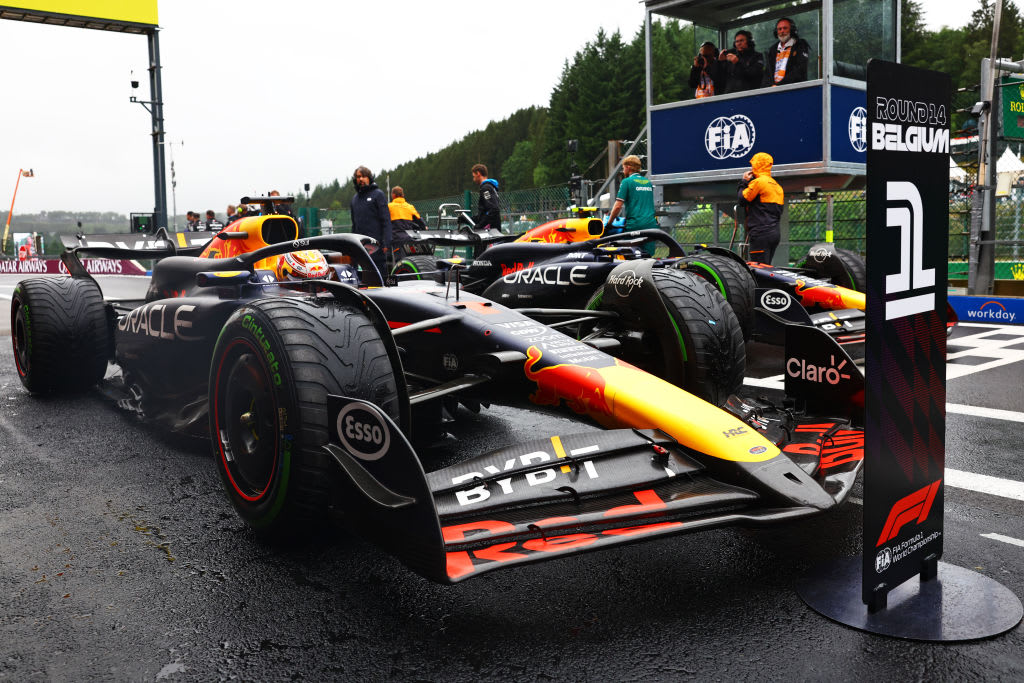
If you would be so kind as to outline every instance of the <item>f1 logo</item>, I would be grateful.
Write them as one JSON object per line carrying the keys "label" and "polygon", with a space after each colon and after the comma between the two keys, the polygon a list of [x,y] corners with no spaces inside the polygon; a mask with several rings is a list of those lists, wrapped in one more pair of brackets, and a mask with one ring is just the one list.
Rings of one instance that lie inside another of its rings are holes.
{"label": "f1 logo", "polygon": [[[886,204],[902,203],[902,206],[888,206],[886,213],[887,227],[900,228],[900,271],[886,276],[885,288],[887,297],[885,319],[889,320],[935,310],[935,269],[923,269],[924,227],[922,201],[916,186],[910,182],[890,181],[886,183]],[[931,292],[902,296],[888,300],[888,295],[909,292],[922,292],[930,289]]]}
{"label": "f1 logo", "polygon": [[893,539],[899,534],[903,526],[915,520],[920,524],[926,521],[938,489],[941,483],[941,479],[901,499],[895,503],[890,511],[876,546],[881,546]]}

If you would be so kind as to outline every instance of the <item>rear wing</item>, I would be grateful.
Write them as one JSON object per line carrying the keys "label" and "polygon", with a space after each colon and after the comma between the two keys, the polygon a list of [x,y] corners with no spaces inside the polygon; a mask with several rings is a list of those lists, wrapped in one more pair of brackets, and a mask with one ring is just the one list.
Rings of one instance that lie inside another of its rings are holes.
{"label": "rear wing", "polygon": [[213,231],[187,232],[169,232],[161,228],[151,234],[130,233],[120,234],[88,234],[62,235],[61,240],[66,250],[85,253],[99,258],[160,258],[171,255],[198,255],[206,245],[217,233]]}

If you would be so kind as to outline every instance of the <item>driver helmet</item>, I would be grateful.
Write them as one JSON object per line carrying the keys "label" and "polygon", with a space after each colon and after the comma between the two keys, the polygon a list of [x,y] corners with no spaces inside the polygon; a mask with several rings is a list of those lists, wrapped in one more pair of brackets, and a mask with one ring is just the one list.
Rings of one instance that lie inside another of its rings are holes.
{"label": "driver helmet", "polygon": [[276,271],[277,278],[282,281],[289,280],[320,279],[327,277],[330,272],[324,255],[316,250],[302,250],[281,255],[278,260]]}

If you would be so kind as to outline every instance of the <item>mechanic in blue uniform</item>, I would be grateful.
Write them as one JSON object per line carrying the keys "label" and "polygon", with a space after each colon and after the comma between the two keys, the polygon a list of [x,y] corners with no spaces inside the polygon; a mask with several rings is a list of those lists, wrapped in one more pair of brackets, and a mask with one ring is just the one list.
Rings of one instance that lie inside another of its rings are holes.
{"label": "mechanic in blue uniform", "polygon": [[770,264],[780,241],[780,229],[779,225],[784,205],[784,194],[782,188],[771,176],[773,159],[768,153],[760,152],[751,157],[751,169],[746,172],[739,183],[738,192],[740,202],[746,209],[746,223],[749,248],[749,260],[763,263]]}
{"label": "mechanic in blue uniform", "polygon": [[356,191],[351,203],[352,233],[373,237],[379,244],[369,254],[383,277],[387,275],[385,254],[390,251],[392,236],[392,228],[387,198],[374,181],[372,172],[366,166],[358,166],[353,175],[353,181]]}
{"label": "mechanic in blue uniform", "polygon": [[488,178],[488,168],[483,164],[477,163],[470,169],[474,183],[479,185],[480,191],[478,202],[478,213],[474,218],[475,226],[477,230],[491,229],[500,231],[501,225],[500,208],[498,194],[498,184],[496,180]]}
{"label": "mechanic in blue uniform", "polygon": [[[640,158],[635,155],[629,155],[622,162],[625,177],[619,188],[615,203],[605,224],[606,230],[615,224],[616,219],[624,208],[626,217],[624,228],[626,232],[645,229],[659,228],[655,215],[653,186],[650,180],[642,175]],[[640,247],[649,255],[653,255],[655,243],[649,240]]]}

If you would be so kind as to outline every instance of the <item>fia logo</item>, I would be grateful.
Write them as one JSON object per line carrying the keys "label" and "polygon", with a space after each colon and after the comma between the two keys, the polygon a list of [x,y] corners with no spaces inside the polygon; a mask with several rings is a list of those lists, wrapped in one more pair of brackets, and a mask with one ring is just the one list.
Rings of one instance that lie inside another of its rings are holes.
{"label": "fia logo", "polygon": [[867,148],[867,116],[865,107],[856,107],[851,113],[848,122],[848,134],[850,143],[856,152],[865,152]]}
{"label": "fia logo", "polygon": [[888,181],[886,185],[886,227],[899,229],[899,243],[900,265],[899,272],[886,275],[885,285],[886,301],[885,318],[889,320],[935,310],[935,270],[923,268],[924,227],[922,201],[919,193],[914,183],[903,181]]}
{"label": "fia logo", "polygon": [[876,573],[881,573],[888,569],[892,562],[892,551],[888,548],[884,548],[876,555],[875,566]]}
{"label": "fia logo", "polygon": [[756,132],[753,122],[747,117],[739,113],[730,117],[719,117],[713,120],[708,126],[705,133],[705,144],[709,155],[716,159],[739,158],[745,156],[752,150],[756,137]]}

